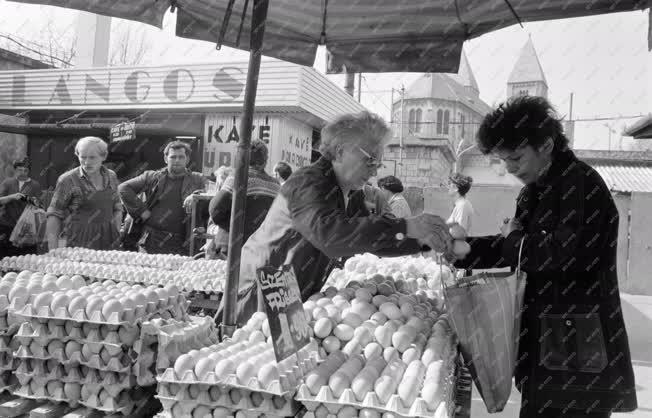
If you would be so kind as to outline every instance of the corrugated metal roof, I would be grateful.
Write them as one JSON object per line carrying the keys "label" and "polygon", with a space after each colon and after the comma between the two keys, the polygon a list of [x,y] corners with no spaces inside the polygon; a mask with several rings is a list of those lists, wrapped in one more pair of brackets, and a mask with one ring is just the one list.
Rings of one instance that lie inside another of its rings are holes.
{"label": "corrugated metal roof", "polygon": [[642,163],[622,164],[609,164],[599,163],[590,165],[600,174],[609,188],[614,191],[629,192],[652,192],[652,165]]}

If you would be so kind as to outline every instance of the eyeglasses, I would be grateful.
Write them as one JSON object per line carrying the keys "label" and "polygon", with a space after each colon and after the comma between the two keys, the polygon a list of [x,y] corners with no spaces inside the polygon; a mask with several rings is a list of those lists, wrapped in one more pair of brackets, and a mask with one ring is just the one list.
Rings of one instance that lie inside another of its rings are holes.
{"label": "eyeglasses", "polygon": [[358,150],[366,157],[366,161],[365,162],[367,166],[367,167],[372,168],[379,169],[384,167],[384,164],[376,158],[372,156],[362,148],[359,146],[357,146]]}

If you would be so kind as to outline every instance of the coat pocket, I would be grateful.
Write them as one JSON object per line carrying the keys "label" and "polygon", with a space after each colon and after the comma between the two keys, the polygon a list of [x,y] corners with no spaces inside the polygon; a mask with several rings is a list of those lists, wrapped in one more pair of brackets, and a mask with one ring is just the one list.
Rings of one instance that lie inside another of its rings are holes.
{"label": "coat pocket", "polygon": [[540,364],[550,370],[598,373],[604,370],[608,362],[602,324],[598,313],[588,313],[586,314],[545,314],[541,316],[540,355]]}

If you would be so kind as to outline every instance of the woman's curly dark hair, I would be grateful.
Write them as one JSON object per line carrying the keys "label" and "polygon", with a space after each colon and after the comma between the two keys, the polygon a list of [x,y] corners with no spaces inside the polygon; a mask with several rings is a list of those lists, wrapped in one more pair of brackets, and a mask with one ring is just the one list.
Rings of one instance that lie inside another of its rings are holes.
{"label": "woman's curly dark hair", "polygon": [[554,152],[565,151],[568,147],[568,139],[564,134],[562,125],[553,106],[543,97],[525,95],[511,98],[501,104],[493,111],[485,116],[479,128],[477,135],[477,146],[484,154],[488,154],[498,149],[514,150],[522,146],[529,145],[536,149],[543,145],[548,138],[552,138],[554,142]]}

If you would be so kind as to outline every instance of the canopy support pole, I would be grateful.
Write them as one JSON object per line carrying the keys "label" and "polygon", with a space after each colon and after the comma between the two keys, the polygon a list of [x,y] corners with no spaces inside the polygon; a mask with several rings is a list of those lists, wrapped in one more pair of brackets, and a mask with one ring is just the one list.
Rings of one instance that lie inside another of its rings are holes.
{"label": "canopy support pole", "polygon": [[252,18],[249,63],[245,92],[243,113],[240,125],[240,134],[235,161],[235,170],[228,253],[228,275],[225,285],[222,323],[221,328],[222,337],[231,336],[237,327],[237,301],[242,248],[244,241],[245,214],[252,129],[262,52],[262,48],[269,0],[254,0]]}

